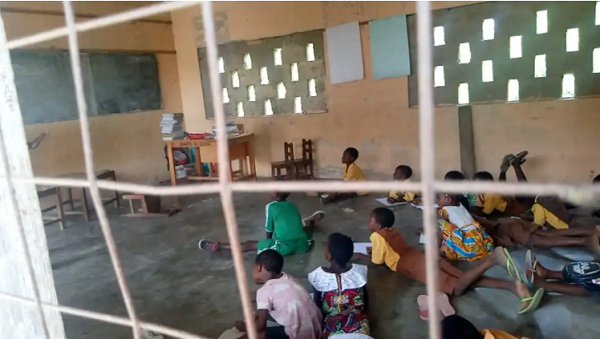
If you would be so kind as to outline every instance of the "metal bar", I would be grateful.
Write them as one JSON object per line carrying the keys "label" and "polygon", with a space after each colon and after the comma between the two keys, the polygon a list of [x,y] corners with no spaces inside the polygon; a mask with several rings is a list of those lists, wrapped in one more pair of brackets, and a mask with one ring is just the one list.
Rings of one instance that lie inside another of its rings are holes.
{"label": "metal bar", "polygon": [[231,245],[231,249],[243,311],[249,338],[257,339],[257,335],[243,259],[240,240],[232,196],[228,138],[226,127],[226,118],[222,103],[220,77],[218,66],[218,51],[213,16],[212,1],[202,2],[202,18],[206,42],[210,84],[216,123],[217,139],[218,170],[221,201],[225,218],[228,236]]}
{"label": "metal bar", "polygon": [[115,242],[112,233],[100,193],[94,168],[93,154],[85,99],[80,61],[80,57],[74,13],[70,1],[63,1],[63,5],[65,16],[66,26],[68,30],[68,38],[70,57],[74,81],[77,106],[78,110],[87,180],[89,181],[89,192],[99,220],[100,226],[106,241],[111,260],[124,301],[127,311],[132,323],[134,339],[141,339],[141,333],[132,298],[123,273]]}
{"label": "metal bar", "polygon": [[435,206],[435,180],[434,176],[435,170],[435,142],[434,138],[435,134],[433,107],[432,60],[432,43],[431,11],[429,1],[419,1],[417,5],[417,36],[418,40],[417,49],[419,62],[418,67],[418,80],[420,124],[420,141],[422,200],[424,205],[423,220],[426,242],[425,246],[428,302],[429,311],[429,331],[431,339],[439,338],[440,330],[440,320],[437,303],[439,258],[437,237],[438,231]]}

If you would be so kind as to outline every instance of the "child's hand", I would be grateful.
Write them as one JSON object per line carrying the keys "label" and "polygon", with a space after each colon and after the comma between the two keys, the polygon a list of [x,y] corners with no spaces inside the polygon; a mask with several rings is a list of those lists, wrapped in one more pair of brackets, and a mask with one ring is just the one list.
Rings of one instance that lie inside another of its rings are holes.
{"label": "child's hand", "polygon": [[388,197],[387,200],[388,203],[394,203],[395,201],[395,199],[391,197]]}
{"label": "child's hand", "polygon": [[245,322],[243,321],[236,321],[235,323],[235,327],[238,331],[243,332],[247,332]]}
{"label": "child's hand", "polygon": [[366,249],[368,257],[369,256],[373,255],[372,254],[372,247],[367,247]]}
{"label": "child's hand", "polygon": [[416,232],[417,236],[418,235],[424,234],[424,230],[423,228],[419,228]]}
{"label": "child's hand", "polygon": [[416,206],[421,206],[422,204],[422,200],[420,199],[414,199],[412,203]]}

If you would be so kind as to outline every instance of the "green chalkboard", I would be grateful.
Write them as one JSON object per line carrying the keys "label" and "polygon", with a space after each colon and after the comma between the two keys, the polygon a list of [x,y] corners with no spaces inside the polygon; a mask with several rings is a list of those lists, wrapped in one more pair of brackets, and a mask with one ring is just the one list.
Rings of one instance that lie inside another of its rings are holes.
{"label": "green chalkboard", "polygon": [[[89,116],[103,115],[160,109],[162,104],[156,56],[152,54],[95,53],[81,55],[82,74]],[[15,78],[15,82],[21,111],[25,124],[49,123],[78,119],[73,78],[68,51],[15,50],[10,52]]]}

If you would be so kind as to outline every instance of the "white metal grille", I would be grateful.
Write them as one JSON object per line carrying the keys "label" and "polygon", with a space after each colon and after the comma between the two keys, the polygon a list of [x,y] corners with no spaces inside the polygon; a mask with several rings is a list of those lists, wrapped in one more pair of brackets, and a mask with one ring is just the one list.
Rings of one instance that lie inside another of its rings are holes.
{"label": "white metal grille", "polygon": [[[386,192],[391,189],[422,191],[424,207],[424,227],[427,238],[426,252],[428,282],[437,281],[438,253],[434,239],[436,232],[435,212],[433,208],[435,192],[442,191],[454,193],[471,192],[490,192],[504,194],[555,194],[579,204],[594,202],[600,191],[600,187],[589,184],[581,186],[555,184],[472,182],[461,183],[451,182],[436,182],[434,178],[434,110],[433,106],[431,13],[429,1],[417,2],[418,33],[420,128],[422,181],[418,183],[379,181],[351,182],[328,181],[310,182],[230,182],[227,142],[218,142],[219,183],[189,186],[167,187],[157,187],[112,181],[96,180],[85,99],[79,62],[78,32],[88,31],[179,9],[195,6],[201,3],[208,58],[210,82],[217,129],[217,140],[226,140],[225,118],[221,98],[221,86],[218,66],[217,49],[211,2],[174,2],[162,3],[82,22],[75,23],[71,1],[63,1],[66,26],[0,44],[0,52],[8,57],[8,50],[28,46],[61,37],[68,37],[81,129],[87,180],[39,177],[19,177],[12,174],[7,161],[8,155],[5,134],[0,125],[0,154],[6,175],[2,179],[6,181],[12,193],[9,203],[17,215],[21,241],[28,265],[28,272],[34,288],[34,298],[27,298],[0,291],[0,295],[6,307],[16,303],[36,306],[41,317],[45,337],[49,338],[48,328],[43,315],[43,309],[58,311],[62,313],[132,327],[134,338],[141,338],[141,328],[178,338],[205,338],[198,335],[152,323],[140,321],[135,310],[130,292],[121,266],[116,246],[100,196],[99,189],[130,191],[155,195],[190,195],[220,192],[229,240],[232,245],[232,254],[246,322],[252,339],[256,338],[252,310],[243,261],[232,196],[232,191],[263,192],[278,190],[294,192],[321,191],[355,192],[364,190]],[[128,318],[70,307],[41,302],[32,262],[14,192],[14,186],[16,182],[69,187],[84,187],[89,189],[107,245],[111,260],[127,310]],[[429,324],[431,338],[439,338],[439,317],[437,312],[433,312]],[[437,309],[435,296],[437,292],[436,284],[428,283],[429,309]],[[14,80],[11,73],[0,70],[0,81],[4,81],[4,87],[14,90]]]}

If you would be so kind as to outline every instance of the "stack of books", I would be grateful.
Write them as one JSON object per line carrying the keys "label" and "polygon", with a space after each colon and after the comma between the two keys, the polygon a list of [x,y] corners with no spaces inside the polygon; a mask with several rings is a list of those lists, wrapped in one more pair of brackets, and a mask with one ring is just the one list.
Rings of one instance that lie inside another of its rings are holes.
{"label": "stack of books", "polygon": [[162,119],[160,124],[162,136],[163,140],[171,140],[182,139],[184,138],[183,121],[183,113],[166,113],[162,115]]}
{"label": "stack of books", "polygon": [[[240,132],[238,129],[238,127],[235,121],[230,121],[226,122],[226,129],[228,137],[236,136],[240,134]],[[212,127],[212,134],[216,136],[216,127],[214,124]]]}

